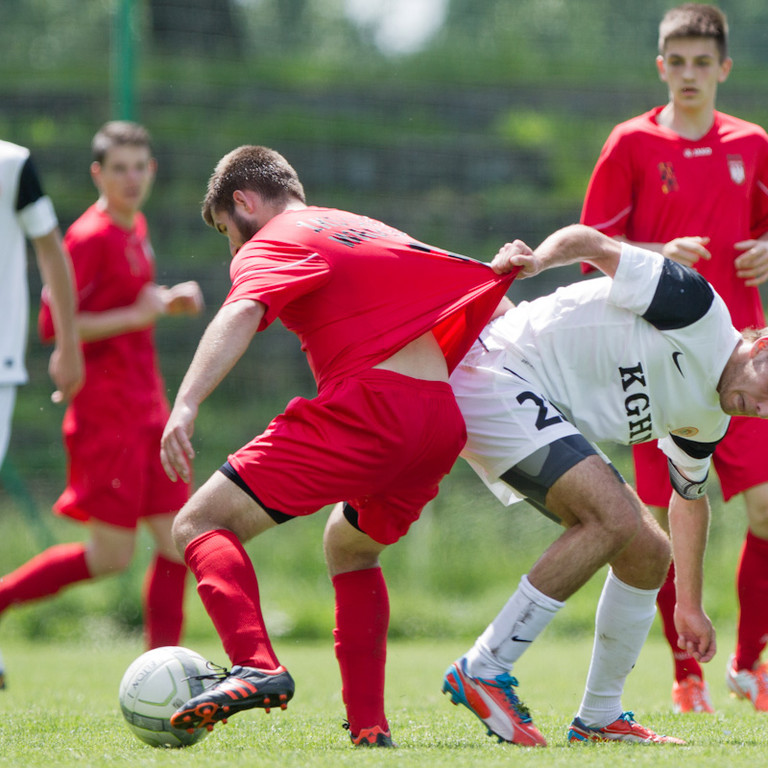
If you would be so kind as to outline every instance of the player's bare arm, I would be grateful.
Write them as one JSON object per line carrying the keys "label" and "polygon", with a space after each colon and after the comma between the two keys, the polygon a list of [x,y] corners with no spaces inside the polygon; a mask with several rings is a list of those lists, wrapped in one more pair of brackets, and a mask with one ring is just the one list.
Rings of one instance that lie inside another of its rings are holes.
{"label": "player's bare arm", "polygon": [[700,662],[710,661],[716,652],[715,630],[703,607],[703,563],[709,529],[710,509],[707,497],[703,496],[697,499],[685,499],[674,491],[669,508],[669,527],[676,573],[677,604],[675,611],[675,623],[678,633],[678,645]]}
{"label": "player's bare arm", "polygon": [[531,277],[547,269],[585,261],[590,263],[611,277],[615,274],[621,255],[621,243],[586,225],[575,224],[560,229],[548,237],[533,251],[520,241],[504,245],[494,259],[491,266],[498,274],[504,274],[516,267],[520,267],[519,278]]}
{"label": "player's bare arm", "polygon": [[72,275],[68,258],[64,250],[59,230],[55,229],[48,234],[33,240],[38,267],[49,298],[55,333],[55,346],[49,362],[49,374],[57,389],[52,395],[53,402],[70,401],[83,385],[84,367],[82,353],[75,325],[75,304]]}
{"label": "player's bare arm", "polygon": [[171,480],[181,479],[188,483],[191,477],[190,463],[194,458],[194,449],[190,443],[199,406],[227,375],[248,347],[260,324],[266,308],[264,304],[256,300],[244,299],[223,306],[211,322],[202,337],[190,366],[181,384],[161,440],[161,462],[166,473]]}
{"label": "player's bare arm", "polygon": [[733,247],[743,252],[735,260],[736,273],[739,278],[744,279],[747,286],[757,286],[768,280],[768,232],[759,238],[736,242]]}
{"label": "player's bare arm", "polygon": [[144,286],[133,304],[99,312],[79,312],[76,316],[77,330],[82,341],[94,341],[150,327],[154,324],[158,317],[170,314],[181,314],[194,315],[202,311],[204,305],[200,288],[196,282],[191,281],[169,288],[152,283]]}

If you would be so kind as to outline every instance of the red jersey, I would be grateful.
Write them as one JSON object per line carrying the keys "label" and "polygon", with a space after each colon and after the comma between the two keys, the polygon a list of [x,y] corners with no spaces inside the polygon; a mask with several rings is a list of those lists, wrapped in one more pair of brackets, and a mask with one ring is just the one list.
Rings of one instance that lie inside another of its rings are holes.
{"label": "red jersey", "polygon": [[260,331],[279,317],[285,326],[299,336],[319,389],[334,380],[356,374],[377,364],[433,328],[451,371],[466,353],[506,291],[514,275],[498,276],[485,264],[426,245],[389,226],[363,216],[334,209],[311,207],[288,211],[273,218],[236,253],[231,265],[232,288],[224,303],[253,298],[267,305]]}
{"label": "red jersey", "polygon": [[[65,244],[71,256],[77,293],[77,312],[99,312],[133,304],[144,285],[154,281],[155,263],[144,216],[138,213],[133,229],[125,230],[94,204],[75,221],[65,235]],[[164,422],[168,411],[162,381],[157,363],[153,328],[148,328],[82,344],[85,366],[85,383],[71,403],[68,418],[77,420],[77,414],[85,410],[92,414],[96,411],[110,416],[111,422],[121,414],[132,422],[151,423]],[[39,332],[44,340],[52,339],[54,334],[50,308],[44,298],[39,317]]]}
{"label": "red jersey", "polygon": [[643,243],[665,243],[677,237],[705,236],[710,238],[711,261],[699,260],[695,267],[715,288],[725,301],[737,329],[765,326],[765,320],[758,289],[746,286],[743,279],[737,277],[733,263],[740,252],[733,247],[736,242],[759,237],[768,230],[768,135],[759,126],[716,111],[713,126],[703,138],[691,141],[658,124],[657,118],[663,107],[657,108],[616,126],[606,142],[591,177],[580,220],[610,236],[623,236],[631,241]]}

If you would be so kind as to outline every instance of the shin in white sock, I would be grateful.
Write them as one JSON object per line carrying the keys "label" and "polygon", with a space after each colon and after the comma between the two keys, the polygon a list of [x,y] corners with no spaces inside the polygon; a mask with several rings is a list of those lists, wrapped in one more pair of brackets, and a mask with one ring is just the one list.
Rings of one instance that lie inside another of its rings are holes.
{"label": "shin in white sock", "polygon": [[609,570],[599,602],[596,615],[594,646],[584,694],[578,716],[586,725],[597,728],[604,727],[617,719],[622,713],[621,697],[626,679],[636,662],[654,619],[658,589],[647,590],[633,587],[621,581]]}
{"label": "shin in white sock", "polygon": [[491,678],[510,671],[517,660],[550,622],[557,612],[565,604],[547,596],[530,584],[526,575],[523,575],[517,589],[501,611],[465,655],[468,673],[474,677]]}

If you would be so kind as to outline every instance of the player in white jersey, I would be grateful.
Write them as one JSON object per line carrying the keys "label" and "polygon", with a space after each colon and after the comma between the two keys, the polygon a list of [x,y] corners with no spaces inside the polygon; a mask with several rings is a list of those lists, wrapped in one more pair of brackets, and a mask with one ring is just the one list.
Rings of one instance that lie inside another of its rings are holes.
{"label": "player in white jersey", "polygon": [[590,228],[577,225],[555,232],[534,253],[518,241],[502,249],[493,263],[499,271],[522,265],[521,278],[553,266],[588,260],[608,276],[560,289],[553,294],[514,307],[492,321],[450,379],[469,431],[464,455],[488,485],[507,504],[524,497],[567,528],[533,566],[501,612],[466,654],[448,668],[443,687],[455,703],[464,704],[503,740],[532,746],[546,743],[514,691],[518,681],[508,673],[570,595],[607,562],[611,565],[598,607],[592,660],[580,709],[569,730],[569,742],[615,740],[681,743],[642,726],[620,705],[624,681],[634,665],[654,617],[656,594],[666,575],[671,550],[666,535],[594,443],[603,439],[628,444],[656,439],[667,456],[674,493],[670,506],[670,525],[677,571],[678,603],[676,619],[680,645],[701,661],[709,661],[716,651],[715,632],[701,605],[702,567],[709,517],[705,486],[712,451],[727,429],[730,415],[768,416],[768,339],[760,332],[736,332],[723,301],[700,275],[655,253],[617,242]]}
{"label": "player in white jersey", "polygon": [[82,356],[74,323],[74,298],[69,261],[63,250],[56,215],[50,198],[44,193],[27,148],[0,139],[0,466],[3,461],[10,436],[11,421],[17,386],[27,382],[27,373],[24,361],[28,320],[28,304],[26,237],[32,242],[43,281],[55,304],[56,343],[48,371],[57,387],[57,398],[69,400],[82,384],[83,368]]}
{"label": "player in white jersey", "polygon": [[[17,387],[28,380],[24,359],[29,311],[27,276],[26,237],[31,240],[44,284],[51,297],[56,335],[55,347],[49,362],[49,373],[57,388],[53,396],[56,401],[70,399],[81,386],[84,372],[82,356],[74,320],[74,296],[69,259],[63,249],[57,220],[51,200],[44,193],[27,148],[0,139],[0,466],[2,466],[9,443]],[[0,689],[5,688],[5,674],[3,662],[0,656]]]}

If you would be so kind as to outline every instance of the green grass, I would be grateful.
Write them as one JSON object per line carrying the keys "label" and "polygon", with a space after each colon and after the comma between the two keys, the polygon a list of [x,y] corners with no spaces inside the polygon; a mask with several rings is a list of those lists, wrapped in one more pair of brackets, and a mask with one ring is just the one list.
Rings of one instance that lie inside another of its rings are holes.
{"label": "green grass", "polygon": [[[546,750],[529,750],[495,742],[465,709],[453,707],[439,689],[445,666],[468,647],[466,640],[427,640],[390,643],[386,708],[399,750],[353,750],[341,725],[344,715],[339,690],[339,678],[331,643],[278,642],[277,652],[297,680],[297,694],[286,712],[248,712],[237,716],[195,746],[182,750],[159,750],[140,743],[126,728],[117,706],[117,688],[125,668],[142,650],[137,642],[82,643],[77,644],[4,642],[10,687],[0,694],[0,761],[4,766],[101,768],[108,766],[230,766],[245,761],[247,765],[321,768],[351,765],[444,766],[515,766],[609,766],[616,763],[663,768],[684,765],[750,766],[763,764],[768,741],[765,717],[754,713],[747,704],[728,698],[722,679],[725,650],[709,668],[713,700],[718,712],[713,716],[680,716],[672,714],[669,697],[671,665],[668,650],[657,637],[649,641],[627,686],[623,706],[635,710],[638,720],[661,732],[672,733],[689,741],[687,747],[606,744],[568,747],[564,731],[578,707],[592,643],[586,635],[570,640],[546,633],[517,665],[522,694],[550,745]],[[224,661],[217,643],[197,643],[196,649],[217,661]]]}

